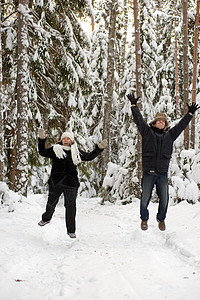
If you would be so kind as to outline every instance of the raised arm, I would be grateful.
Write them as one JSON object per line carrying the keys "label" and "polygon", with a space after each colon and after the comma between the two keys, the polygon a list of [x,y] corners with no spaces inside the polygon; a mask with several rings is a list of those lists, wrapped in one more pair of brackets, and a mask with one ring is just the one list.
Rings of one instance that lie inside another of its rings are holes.
{"label": "raised arm", "polygon": [[188,108],[188,113],[172,128],[169,131],[171,135],[173,140],[175,140],[185,129],[191,120],[196,110],[200,108],[197,104],[193,103],[191,105],[187,104]]}
{"label": "raised arm", "polygon": [[54,152],[53,151],[53,147],[47,148],[45,148],[46,136],[45,132],[43,128],[40,128],[38,131],[38,146],[39,154],[44,157],[49,158],[54,158],[55,156]]}
{"label": "raised arm", "polygon": [[131,104],[131,108],[133,117],[133,119],[138,128],[139,131],[141,135],[144,135],[146,130],[150,129],[149,128],[149,127],[144,120],[141,114],[137,105],[137,101],[138,101],[140,97],[135,98],[134,95],[135,94],[128,94],[127,97],[129,100]]}
{"label": "raised arm", "polygon": [[81,159],[83,161],[90,161],[97,157],[104,149],[105,148],[106,148],[108,143],[106,139],[105,138],[102,142],[97,144],[95,148],[92,152],[85,152],[81,150],[79,150]]}

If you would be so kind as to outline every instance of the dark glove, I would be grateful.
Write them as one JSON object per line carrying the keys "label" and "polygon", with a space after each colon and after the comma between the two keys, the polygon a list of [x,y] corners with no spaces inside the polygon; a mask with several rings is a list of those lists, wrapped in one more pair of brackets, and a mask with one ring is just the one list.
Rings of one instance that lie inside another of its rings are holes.
{"label": "dark glove", "polygon": [[129,94],[127,95],[126,95],[129,100],[130,100],[131,104],[132,105],[136,105],[138,100],[139,100],[140,97],[135,98],[134,95],[135,94]]}
{"label": "dark glove", "polygon": [[200,106],[199,106],[195,103],[193,103],[190,105],[187,104],[188,108],[188,113],[190,113],[194,114],[196,110],[200,108]]}

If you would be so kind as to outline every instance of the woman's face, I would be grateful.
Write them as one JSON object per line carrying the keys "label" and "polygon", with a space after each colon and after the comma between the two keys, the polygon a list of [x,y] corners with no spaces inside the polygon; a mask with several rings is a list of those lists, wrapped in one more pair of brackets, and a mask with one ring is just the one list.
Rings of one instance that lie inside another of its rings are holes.
{"label": "woman's face", "polygon": [[72,144],[72,142],[70,138],[68,137],[64,137],[61,141],[64,146],[71,146]]}

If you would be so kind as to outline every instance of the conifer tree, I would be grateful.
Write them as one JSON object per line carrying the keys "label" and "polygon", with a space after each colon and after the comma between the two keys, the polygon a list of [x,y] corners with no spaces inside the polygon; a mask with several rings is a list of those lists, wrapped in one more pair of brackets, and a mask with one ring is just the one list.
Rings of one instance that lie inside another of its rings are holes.
{"label": "conifer tree", "polygon": [[17,4],[15,7],[15,1],[11,2],[1,3],[2,19],[1,25],[2,27],[1,35],[2,39],[2,87],[1,94],[3,102],[2,103],[2,108],[1,112],[3,116],[3,119],[1,124],[3,132],[2,136],[3,140],[4,170],[4,179],[8,184],[11,189],[14,189],[15,174],[16,166],[16,147],[15,149],[16,141],[16,108],[15,99],[16,77],[16,56],[17,42],[16,38],[17,34],[15,22],[16,17]]}
{"label": "conifer tree", "polygon": [[[4,79],[4,84],[10,81],[13,83],[8,85],[6,100],[6,107],[10,108],[5,110],[5,139],[7,147],[7,164],[8,176],[10,183],[12,189],[22,190],[21,181],[20,176],[15,175],[16,163],[15,155],[16,153],[16,136],[18,136],[18,149],[23,148],[25,152],[22,159],[25,166],[28,162],[32,169],[34,164],[38,164],[37,143],[36,135],[39,126],[44,126],[49,136],[54,138],[49,141],[54,142],[60,135],[62,131],[70,127],[75,133],[78,131],[81,138],[83,125],[80,117],[84,102],[84,96],[90,92],[91,87],[87,76],[88,64],[85,48],[89,48],[89,41],[82,29],[78,17],[90,13],[91,9],[88,1],[30,1],[30,11],[26,10],[23,11],[28,20],[27,24],[29,32],[29,46],[27,49],[27,55],[24,55],[23,59],[27,59],[28,68],[30,72],[25,74],[29,77],[28,83],[24,84],[24,89],[29,89],[28,98],[22,98],[26,99],[27,103],[20,104],[20,88],[17,95],[18,102],[18,111],[22,110],[21,114],[16,115],[15,98],[14,88],[16,83],[17,67],[15,63],[17,57],[16,28],[16,14],[12,13],[19,7],[16,1],[16,7],[11,6],[6,14],[14,16],[7,23],[8,27],[5,33],[4,46],[7,47],[4,55],[5,61],[3,68],[5,74]],[[20,131],[28,123],[28,132],[22,136],[27,139],[22,146],[22,141]],[[17,151],[18,155],[17,162],[19,166],[22,163],[20,151]],[[20,80],[17,81],[18,86],[23,87]],[[30,147],[25,151],[25,146],[28,142]],[[23,126],[20,125],[22,120],[21,116],[24,116]],[[27,166],[26,171],[29,169],[30,175],[32,171]],[[16,169],[23,170],[20,167]],[[27,179],[23,181],[27,183]],[[29,151],[29,158],[27,154]]]}
{"label": "conifer tree", "polygon": [[20,0],[18,8],[18,38],[17,36],[18,44],[18,51],[17,74],[16,88],[17,112],[17,152],[16,177],[16,185],[15,187],[16,191],[20,191],[23,195],[27,195],[28,166],[28,147],[27,143],[28,137],[28,78],[28,33],[27,14],[29,13],[28,8],[28,0]]}
{"label": "conifer tree", "polygon": [[[85,103],[85,98],[91,91],[91,85],[87,75],[89,67],[87,55],[90,45],[88,37],[84,32],[78,17],[90,15],[92,10],[88,1],[44,1],[41,5],[40,1],[36,1],[34,8],[34,22],[31,33],[32,39],[32,58],[31,62],[32,86],[32,107],[35,122],[31,125],[36,127],[35,132],[38,126],[43,126],[48,136],[48,143],[55,143],[60,138],[61,134],[64,130],[72,130],[78,143],[85,145],[85,141],[84,137],[86,133],[85,126],[82,119],[82,115]],[[36,153],[32,151],[31,156],[33,160]],[[36,26],[40,26],[38,30],[32,30],[38,27]]]}
{"label": "conifer tree", "polygon": [[[195,30],[194,39],[194,43],[193,62],[193,72],[192,91],[192,102],[194,103],[196,102],[197,82],[197,73],[198,55],[198,48],[199,30],[199,17],[200,1],[198,0],[197,1],[196,11],[195,22],[195,27],[194,32]],[[194,116],[191,122],[191,147],[194,148],[195,146],[195,116]]]}
{"label": "conifer tree", "polygon": [[109,25],[108,42],[108,46],[107,50],[108,52],[107,59],[108,57],[107,64],[107,82],[105,99],[104,110],[103,136],[104,139],[105,137],[108,141],[108,146],[104,151],[103,155],[102,156],[102,168],[103,176],[105,176],[108,162],[109,162],[110,154],[110,125],[113,96],[114,86],[114,65],[115,61],[114,60],[115,51],[116,27],[115,29],[116,23],[116,11],[117,1],[115,0],[108,0],[107,3],[108,8],[109,12]]}
{"label": "conifer tree", "polygon": [[3,181],[4,179],[4,155],[3,138],[3,103],[2,86],[2,35],[1,37],[2,29],[2,25],[1,27],[2,21],[2,15],[1,10],[2,12],[1,2],[0,4],[0,181]]}
{"label": "conifer tree", "polygon": [[[187,109],[187,105],[189,97],[189,77],[188,58],[188,5],[186,0],[184,0],[182,1],[183,11],[183,95],[184,109],[184,113],[186,113]],[[189,126],[187,126],[187,127],[184,131],[184,143],[185,149],[188,149],[189,147]]]}

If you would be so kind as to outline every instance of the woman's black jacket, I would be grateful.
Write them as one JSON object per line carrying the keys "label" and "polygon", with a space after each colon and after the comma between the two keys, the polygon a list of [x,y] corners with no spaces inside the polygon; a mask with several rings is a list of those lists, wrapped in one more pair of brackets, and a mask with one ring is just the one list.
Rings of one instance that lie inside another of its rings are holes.
{"label": "woman's black jacket", "polygon": [[[65,158],[61,159],[57,158],[53,150],[53,146],[49,148],[45,148],[45,145],[46,139],[42,139],[38,138],[38,144],[39,154],[44,157],[53,159],[52,160],[52,165],[50,177],[48,183],[55,186],[59,183],[60,184],[61,183],[66,186],[78,188],[80,184],[79,184],[77,168],[75,164],[73,163],[71,155],[71,150],[68,151],[64,150],[67,155]],[[80,156],[82,161],[90,161],[97,157],[103,150],[103,149],[98,148],[97,144],[95,148],[92,152],[85,152],[79,149]]]}
{"label": "woman's black jacket", "polygon": [[173,144],[176,139],[187,126],[193,117],[188,113],[173,127],[166,131],[160,130],[153,126],[149,126],[144,120],[137,106],[131,106],[134,122],[135,122],[142,137],[142,163],[143,171],[155,171],[159,173],[163,173],[168,171],[170,160],[172,154],[173,148]]}

